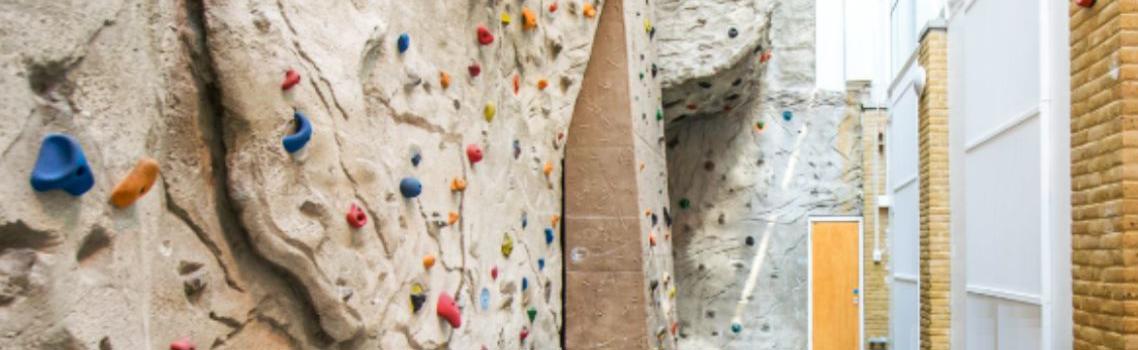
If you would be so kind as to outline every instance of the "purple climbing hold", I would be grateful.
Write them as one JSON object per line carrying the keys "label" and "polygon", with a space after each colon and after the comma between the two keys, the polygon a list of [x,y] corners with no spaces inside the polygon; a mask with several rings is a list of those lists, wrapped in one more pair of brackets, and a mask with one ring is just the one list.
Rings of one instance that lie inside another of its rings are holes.
{"label": "purple climbing hold", "polygon": [[405,177],[400,183],[400,191],[402,195],[406,198],[414,198],[420,195],[422,191],[422,186],[421,182],[417,179],[413,177]]}
{"label": "purple climbing hold", "polygon": [[31,185],[37,191],[47,191],[57,189],[61,189],[74,196],[82,195],[94,186],[94,177],[81,147],[77,141],[68,135],[53,133],[48,135],[43,139],[37,160],[31,175]]}

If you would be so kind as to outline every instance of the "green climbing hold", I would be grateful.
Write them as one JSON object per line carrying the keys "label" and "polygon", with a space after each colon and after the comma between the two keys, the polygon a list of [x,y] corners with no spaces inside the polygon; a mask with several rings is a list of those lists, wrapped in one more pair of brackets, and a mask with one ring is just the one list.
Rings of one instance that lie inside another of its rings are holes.
{"label": "green climbing hold", "polygon": [[679,204],[682,209],[686,209],[690,208],[691,202],[690,204],[690,200],[686,198],[682,198],[679,202]]}
{"label": "green climbing hold", "polygon": [[656,120],[658,121],[662,121],[664,118],[664,114],[662,110],[663,109],[658,109],[656,115]]}
{"label": "green climbing hold", "polygon": [[508,258],[511,254],[513,249],[513,241],[508,233],[504,234],[503,241],[501,245],[501,252],[504,256]]}
{"label": "green climbing hold", "polygon": [[530,306],[527,310],[526,312],[530,322],[534,322],[535,318],[536,318],[537,312],[536,308],[534,306]]}

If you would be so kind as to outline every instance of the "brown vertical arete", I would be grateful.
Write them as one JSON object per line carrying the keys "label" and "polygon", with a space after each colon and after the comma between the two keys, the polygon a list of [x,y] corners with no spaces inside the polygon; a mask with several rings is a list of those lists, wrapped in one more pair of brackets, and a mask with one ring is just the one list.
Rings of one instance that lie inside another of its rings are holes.
{"label": "brown vertical arete", "polygon": [[1138,253],[1138,184],[1138,122],[1138,58],[1138,1],[1100,0],[1089,9],[1070,4],[1071,110],[1072,242],[1074,349],[1130,349],[1138,347]]}
{"label": "brown vertical arete", "polygon": [[919,294],[921,322],[920,338],[922,350],[946,350],[950,348],[951,318],[950,290],[951,258],[948,139],[948,114],[947,34],[944,27],[930,24],[921,35],[918,63],[926,72],[925,88],[920,94],[918,113],[920,209],[920,290]]}
{"label": "brown vertical arete", "polygon": [[567,349],[647,349],[645,282],[639,223],[637,173],[629,85],[628,47],[624,24],[622,0],[607,0],[602,7],[590,62],[587,67],[569,130],[565,164],[566,211],[565,258],[567,269],[565,317],[565,345]]}

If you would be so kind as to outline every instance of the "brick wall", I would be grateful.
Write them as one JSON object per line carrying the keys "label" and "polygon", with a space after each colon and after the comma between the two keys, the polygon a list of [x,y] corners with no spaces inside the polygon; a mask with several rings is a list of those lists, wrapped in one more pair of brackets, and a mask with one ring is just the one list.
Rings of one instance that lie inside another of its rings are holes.
{"label": "brick wall", "polygon": [[920,96],[918,111],[920,204],[920,276],[921,350],[950,349],[950,258],[951,254],[949,222],[948,104],[947,85],[947,36],[944,28],[929,28],[922,35],[918,62],[925,69],[927,76],[924,92]]}
{"label": "brick wall", "polygon": [[1138,182],[1138,129],[1138,65],[1138,19],[1138,1],[1099,0],[1091,9],[1070,5],[1071,97],[1072,249],[1074,328],[1074,349],[1138,349],[1138,253]]}
{"label": "brick wall", "polygon": [[[885,131],[888,115],[885,111],[879,110],[862,111],[863,179],[864,237],[863,241],[864,291],[864,323],[866,339],[889,337],[889,300],[890,292],[889,285],[885,282],[888,275],[889,260],[886,253],[888,238],[886,234],[888,223],[888,210],[879,208],[877,198],[885,192],[886,184],[885,165],[885,156],[879,147],[884,143],[879,141],[878,134]],[[882,252],[882,258],[879,262],[873,260],[875,245],[874,239],[875,220],[877,220],[877,246]]]}

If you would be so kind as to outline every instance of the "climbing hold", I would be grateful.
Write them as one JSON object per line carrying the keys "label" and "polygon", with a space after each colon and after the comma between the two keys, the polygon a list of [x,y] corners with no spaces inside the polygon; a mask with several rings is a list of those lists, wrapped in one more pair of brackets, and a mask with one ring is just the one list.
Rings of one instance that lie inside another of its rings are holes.
{"label": "climbing hold", "polygon": [[471,164],[479,163],[483,158],[483,151],[478,145],[474,144],[467,145],[466,151],[467,157]]}
{"label": "climbing hold", "polygon": [[553,170],[553,165],[552,161],[547,161],[544,165],[542,170],[545,176],[550,176]]}
{"label": "climbing hold", "polygon": [[647,33],[652,31],[653,27],[651,22],[649,19],[645,18],[643,22],[645,32]]}
{"label": "climbing hold", "polygon": [[1075,3],[1080,6],[1085,8],[1089,8],[1093,6],[1095,4],[1095,0],[1075,0]]}
{"label": "climbing hold", "polygon": [[495,280],[497,279],[498,275],[498,267],[494,266],[495,267],[492,267],[491,271],[490,271],[492,279]]}
{"label": "climbing hold", "polygon": [[651,66],[651,74],[654,79],[656,77],[658,72],[658,68],[656,64],[654,62]]}
{"label": "climbing hold", "polygon": [[479,25],[476,30],[477,32],[477,38],[478,42],[482,45],[491,45],[494,41],[494,36],[484,25]]}
{"label": "climbing hold", "polygon": [[477,63],[472,63],[472,64],[468,66],[468,72],[471,76],[472,77],[476,77],[480,75],[481,71],[481,66]]}
{"label": "climbing hold", "polygon": [[520,76],[517,74],[515,74],[512,81],[514,94],[516,95],[519,93],[520,85]]}
{"label": "climbing hold", "polygon": [[690,204],[690,200],[686,198],[682,198],[679,202],[679,206],[683,209],[687,209],[690,208],[691,202]]}
{"label": "climbing hold", "polygon": [[548,85],[549,84],[547,80],[545,79],[539,79],[537,82],[537,86],[539,90],[544,90]]}
{"label": "climbing hold", "polygon": [[771,59],[772,55],[770,51],[764,51],[760,56],[760,63],[765,63],[767,62]]}
{"label": "climbing hold", "polygon": [[431,255],[427,254],[429,255],[424,256],[422,260],[422,263],[425,269],[430,269],[435,264],[436,260],[435,256]]}
{"label": "climbing hold", "polygon": [[526,213],[524,212],[523,211],[521,218],[521,226],[523,229],[527,227],[528,223],[528,217]]}
{"label": "climbing hold", "polygon": [[731,325],[731,331],[734,333],[740,333],[742,330],[742,326],[741,324],[737,322],[733,322]]}
{"label": "climbing hold", "polygon": [[761,132],[764,128],[765,127],[765,123],[763,121],[759,121],[755,123],[755,127],[756,131],[760,131]]}
{"label": "climbing hold", "polygon": [[754,243],[754,238],[751,236],[749,236],[745,238],[745,244],[748,246],[753,246],[755,242]]}
{"label": "climbing hold", "polygon": [[286,71],[285,78],[281,85],[282,90],[289,90],[300,82],[300,76],[294,69],[290,69]]}
{"label": "climbing hold", "polygon": [[484,108],[484,117],[487,122],[491,122],[493,119],[496,113],[496,107],[494,103],[492,102],[487,102]]}
{"label": "climbing hold", "polygon": [[346,219],[350,226],[357,228],[361,228],[367,223],[368,219],[366,214],[360,207],[355,204],[351,204],[348,212],[346,216]]}
{"label": "climbing hold", "polygon": [[282,143],[285,149],[288,153],[295,153],[307,144],[311,138],[312,134],[312,125],[305,115],[299,112],[294,112],[294,120],[296,124],[295,133],[286,136],[282,139]]}
{"label": "climbing hold", "polygon": [[668,297],[671,298],[675,298],[676,293],[676,289],[674,286],[670,288],[668,292]]}
{"label": "climbing hold", "polygon": [[656,246],[656,241],[657,243],[656,236],[656,235],[654,231],[650,231],[648,236],[649,240],[650,246]]}
{"label": "climbing hold", "polygon": [[694,103],[690,103],[686,105],[686,108],[689,110],[696,110],[698,107],[698,105]]}
{"label": "climbing hold", "polygon": [[522,280],[521,287],[523,292],[527,290],[529,286],[528,279],[529,278],[523,277]]}
{"label": "climbing hold", "polygon": [[529,331],[527,327],[523,327],[520,332],[519,337],[520,341],[524,342],[528,337],[529,333]]}
{"label": "climbing hold", "polygon": [[443,71],[440,71],[440,84],[443,89],[445,89],[449,88],[451,81],[451,76],[447,73]]}
{"label": "climbing hold", "polygon": [[406,198],[414,198],[420,195],[422,190],[422,186],[421,182],[417,179],[413,177],[407,177],[402,179],[400,183],[400,191],[402,195]]}
{"label": "climbing hold", "polygon": [[594,6],[590,3],[585,3],[583,6],[583,12],[582,12],[585,17],[591,18],[595,16],[596,14],[596,10]]}
{"label": "climbing hold", "polygon": [[560,215],[555,214],[553,215],[552,215],[550,220],[551,222],[551,226],[556,228],[560,220]]}
{"label": "climbing hold", "polygon": [[793,118],[793,114],[791,111],[787,110],[786,110],[782,112],[782,117],[784,120],[785,121],[789,121]]}
{"label": "climbing hold", "polygon": [[539,271],[543,270],[545,266],[545,261],[543,258],[539,258],[537,262],[538,263]]}
{"label": "climbing hold", "polygon": [[437,315],[448,321],[449,324],[454,328],[460,328],[462,323],[460,311],[456,305],[454,300],[451,296],[444,292],[439,294],[437,305]]}
{"label": "climbing hold", "polygon": [[421,161],[422,159],[421,155],[422,154],[416,153],[412,155],[411,160],[413,166],[417,167]]}
{"label": "climbing hold", "polygon": [[679,328],[679,324],[677,321],[673,321],[671,324],[671,333],[674,337],[677,333]]}
{"label": "climbing hold", "polygon": [[413,312],[418,312],[426,301],[426,296],[424,293],[423,287],[417,283],[412,285],[411,290],[410,300]]}
{"label": "climbing hold", "polygon": [[728,36],[731,38],[733,38],[737,37],[738,33],[738,32],[736,28],[730,28],[728,32]]}
{"label": "climbing hold", "polygon": [[36,163],[31,175],[31,184],[34,189],[41,192],[57,189],[61,189],[74,196],[82,195],[94,186],[94,178],[83,151],[78,142],[70,136],[56,133],[50,133],[43,139]]}
{"label": "climbing hold", "polygon": [[159,172],[158,164],[155,160],[145,157],[141,159],[127,176],[117,184],[112,193],[111,199],[111,203],[118,208],[123,208],[132,204],[151,189],[156,179]]}
{"label": "climbing hold", "polygon": [[504,234],[502,243],[501,244],[501,252],[503,256],[508,258],[511,254],[513,249],[513,240],[508,234]]}
{"label": "climbing hold", "polygon": [[448,225],[454,225],[459,220],[460,216],[461,215],[457,212],[452,211],[448,213]]}
{"label": "climbing hold", "polygon": [[554,233],[552,228],[546,228],[544,231],[545,235],[545,239],[547,244],[552,244],[554,239]]}
{"label": "climbing hold", "polygon": [[656,120],[658,121],[662,121],[664,118],[664,114],[662,110],[663,109],[658,109],[656,113]]}
{"label": "climbing hold", "polygon": [[503,11],[500,15],[500,19],[502,26],[506,26],[510,24],[512,20],[510,15],[506,12]]}
{"label": "climbing hold", "polygon": [[405,53],[409,49],[410,43],[410,38],[408,33],[403,33],[398,37],[397,44],[399,53]]}
{"label": "climbing hold", "polygon": [[182,340],[176,341],[170,343],[170,350],[195,350],[196,348],[187,338]]}
{"label": "climbing hold", "polygon": [[526,311],[528,318],[531,323],[535,320],[537,314],[537,310],[534,306],[530,306]]}
{"label": "climbing hold", "polygon": [[549,12],[552,13],[556,12],[558,8],[558,3],[555,1],[549,5],[548,8]]}
{"label": "climbing hold", "polygon": [[535,14],[532,10],[527,7],[523,7],[522,13],[523,21],[523,28],[527,30],[531,30],[537,28],[537,18]]}
{"label": "climbing hold", "polygon": [[520,140],[515,139],[513,142],[514,158],[516,159],[520,156],[521,152]]}
{"label": "climbing hold", "polygon": [[450,187],[452,192],[460,192],[465,190],[467,186],[466,181],[460,178],[454,178],[451,183]]}
{"label": "climbing hold", "polygon": [[481,289],[480,296],[480,303],[481,307],[484,311],[489,309],[490,299],[490,293],[488,289],[484,287],[484,288]]}

